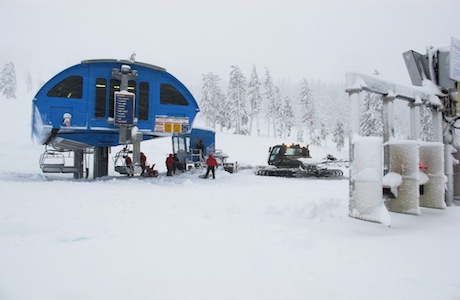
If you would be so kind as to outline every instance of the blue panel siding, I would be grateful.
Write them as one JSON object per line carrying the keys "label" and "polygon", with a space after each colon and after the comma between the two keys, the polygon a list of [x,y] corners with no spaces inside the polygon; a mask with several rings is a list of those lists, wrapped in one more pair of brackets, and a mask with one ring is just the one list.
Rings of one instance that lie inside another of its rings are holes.
{"label": "blue panel siding", "polygon": [[[144,139],[154,138],[155,115],[166,116],[185,117],[189,118],[190,128],[199,109],[196,101],[193,96],[181,82],[161,68],[136,62],[109,60],[101,61],[85,61],[80,64],[67,68],[49,80],[38,92],[33,101],[39,114],[33,114],[33,134],[37,137],[44,134],[36,129],[56,128],[58,133],[55,137],[86,144],[93,147],[118,145],[118,127],[108,122],[109,113],[110,83],[112,76],[112,69],[120,70],[122,65],[130,65],[132,70],[136,70],[138,75],[135,81],[136,104],[134,112],[135,117],[139,118],[139,110],[140,82],[148,82],[148,120],[139,120],[136,126],[145,133]],[[57,97],[47,95],[50,90],[69,76],[81,76],[83,80],[83,90],[80,98],[72,98],[69,92],[69,98],[61,96]],[[188,106],[160,104],[160,85],[165,83],[171,85],[185,97],[189,104]],[[96,94],[96,78],[104,78],[106,82],[106,100],[104,117],[97,117],[95,108]],[[63,128],[63,114],[69,112],[72,116],[70,127]],[[40,140],[44,140],[42,135]]]}

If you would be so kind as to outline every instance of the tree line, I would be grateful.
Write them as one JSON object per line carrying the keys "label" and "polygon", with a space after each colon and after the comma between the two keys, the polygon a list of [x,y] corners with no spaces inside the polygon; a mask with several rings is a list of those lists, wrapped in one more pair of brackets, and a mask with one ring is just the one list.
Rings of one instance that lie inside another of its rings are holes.
{"label": "tree line", "polygon": [[[0,76],[0,93],[7,99],[17,99],[18,84],[18,80],[16,74],[16,69],[14,63],[10,61],[10,62],[5,63],[1,71]],[[33,89],[33,83],[32,76],[30,72],[26,72],[23,77],[23,83],[25,84],[27,92],[31,92]]]}
{"label": "tree line", "polygon": [[311,83],[304,79],[298,84],[286,83],[281,83],[283,90],[274,81],[267,67],[261,79],[254,65],[248,80],[237,65],[231,65],[230,70],[228,84],[226,91],[222,90],[222,79],[216,74],[212,72],[202,75],[202,86],[199,104],[201,111],[200,119],[204,119],[206,126],[219,130],[237,134],[273,137],[292,140],[301,143],[307,143],[317,146],[326,145],[330,135],[336,147],[339,151],[344,147],[347,103],[344,86],[340,84],[326,84],[319,81]]}
{"label": "tree line", "polygon": [[[345,129],[347,125],[347,102],[343,84],[329,84],[318,81],[310,82],[304,79],[299,83],[281,82],[275,83],[267,67],[261,80],[255,66],[253,66],[248,81],[237,65],[233,65],[229,74],[229,79],[226,91],[222,89],[220,77],[214,73],[210,72],[202,76],[202,83],[201,96],[197,97],[201,111],[199,118],[204,119],[206,126],[236,134],[275,137],[318,146],[327,146],[328,137],[335,143],[335,147],[340,151],[345,145]],[[0,74],[0,92],[6,99],[16,99],[18,84],[14,62],[9,62],[4,65]],[[33,89],[31,72],[25,72],[23,79],[28,93]]]}

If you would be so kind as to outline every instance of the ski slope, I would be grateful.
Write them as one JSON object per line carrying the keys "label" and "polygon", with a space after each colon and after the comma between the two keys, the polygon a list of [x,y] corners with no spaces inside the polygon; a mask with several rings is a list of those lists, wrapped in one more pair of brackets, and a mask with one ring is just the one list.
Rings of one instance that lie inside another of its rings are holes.
{"label": "ski slope", "polygon": [[[151,163],[156,163],[161,175],[157,178],[128,178],[117,174],[111,169],[108,178],[75,180],[69,175],[43,175],[37,162],[44,147],[34,145],[29,141],[30,104],[1,99],[0,188],[0,300],[101,299],[332,299],[460,299],[460,257],[457,252],[460,247],[460,209],[456,206],[443,210],[422,209],[420,217],[391,213],[392,227],[356,220],[348,217],[348,179],[280,178],[255,176],[250,168],[234,174],[217,171],[215,180],[198,178],[200,171],[165,177],[164,161],[171,148],[169,139],[145,142],[143,150]],[[230,159],[245,167],[265,165],[269,146],[282,141],[270,139],[217,133],[217,145],[230,155]],[[311,147],[311,154],[316,159],[331,153],[339,158],[347,158],[347,152],[338,152],[333,149]]]}

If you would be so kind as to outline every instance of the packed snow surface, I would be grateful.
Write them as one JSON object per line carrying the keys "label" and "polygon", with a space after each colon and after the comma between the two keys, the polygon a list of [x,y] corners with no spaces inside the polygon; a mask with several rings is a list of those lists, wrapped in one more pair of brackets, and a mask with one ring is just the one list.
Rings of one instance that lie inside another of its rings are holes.
{"label": "packed snow surface", "polygon": [[[280,178],[255,176],[250,166],[265,165],[269,146],[288,141],[234,135],[217,132],[217,146],[229,154],[230,160],[248,168],[233,175],[218,169],[215,180],[198,178],[202,171],[165,176],[164,160],[172,148],[168,138],[142,143],[149,163],[156,163],[161,175],[157,178],[129,178],[116,174],[111,167],[109,176],[98,179],[75,180],[69,175],[43,175],[37,162],[44,146],[32,145],[29,140],[30,104],[1,98],[0,188],[0,300],[101,299],[121,300],[130,299],[374,299],[459,299],[460,291],[460,238],[460,209],[454,205],[445,210],[421,209],[422,215],[414,216],[391,213],[391,227],[348,218],[348,179]],[[330,153],[340,159],[347,159],[347,153],[325,148],[310,147],[313,158],[321,158]]]}

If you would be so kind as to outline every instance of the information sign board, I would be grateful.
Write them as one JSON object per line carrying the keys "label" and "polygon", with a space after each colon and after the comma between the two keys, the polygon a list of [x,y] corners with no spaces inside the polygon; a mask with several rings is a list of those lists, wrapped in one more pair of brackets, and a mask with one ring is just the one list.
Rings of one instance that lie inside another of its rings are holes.
{"label": "information sign board", "polygon": [[114,124],[117,126],[130,126],[134,125],[134,116],[135,94],[130,92],[122,91],[114,93],[114,120],[115,120]]}

